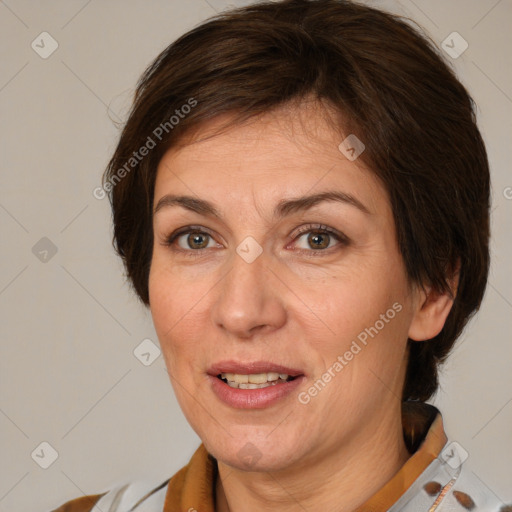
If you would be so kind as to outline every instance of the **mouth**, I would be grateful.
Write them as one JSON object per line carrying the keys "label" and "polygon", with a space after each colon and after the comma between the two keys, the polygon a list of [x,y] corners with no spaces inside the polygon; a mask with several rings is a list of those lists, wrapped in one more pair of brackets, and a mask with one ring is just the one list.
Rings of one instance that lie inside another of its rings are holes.
{"label": "mouth", "polygon": [[211,385],[211,389],[220,401],[234,409],[262,409],[270,407],[291,396],[304,383],[306,376],[303,371],[266,361],[257,361],[241,363],[236,361],[223,361],[211,366],[207,372]]}
{"label": "mouth", "polygon": [[241,363],[236,361],[222,361],[211,366],[207,373],[212,377],[215,377],[233,389],[248,390],[260,389],[275,386],[279,386],[304,376],[304,373],[300,370],[277,364],[266,361],[257,361]]}
{"label": "mouth", "polygon": [[271,372],[267,372],[263,373],[242,374],[236,373],[220,373],[216,377],[232,388],[239,389],[260,389],[285,383],[293,380],[297,377],[285,373]]}

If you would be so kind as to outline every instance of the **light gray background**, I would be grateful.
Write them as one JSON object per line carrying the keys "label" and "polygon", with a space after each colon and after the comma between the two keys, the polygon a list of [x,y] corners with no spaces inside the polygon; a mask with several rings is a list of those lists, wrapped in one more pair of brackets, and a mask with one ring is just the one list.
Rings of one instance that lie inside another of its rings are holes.
{"label": "light gray background", "polygon": [[[151,366],[144,366],[132,352],[147,337],[157,342],[149,313],[139,305],[124,282],[122,266],[112,250],[109,202],[92,196],[119,134],[113,122],[125,119],[137,78],[153,58],[171,41],[206,18],[229,5],[228,0],[109,0],[51,0],[47,1],[11,0],[0,2],[0,33],[1,183],[0,214],[2,258],[0,273],[1,379],[0,414],[1,444],[0,512],[47,510],[73,497],[107,490],[113,484],[138,478],[164,480],[184,465],[200,442],[186,422],[174,398],[161,356]],[[512,5],[511,0],[389,0],[370,3],[409,16],[422,25],[439,45],[455,30],[470,44],[464,55],[455,60],[448,57],[477,102],[480,126],[488,147],[493,179],[493,261],[488,291],[481,312],[471,323],[443,372],[442,389],[434,401],[442,410],[448,435],[465,447],[476,475],[503,500],[512,502],[512,388],[511,375],[512,289],[510,220],[512,212],[512,177],[510,172]],[[42,31],[48,31],[60,46],[48,59],[42,59],[30,46]],[[43,440],[51,444],[60,456],[46,471],[35,463],[50,455],[30,456]],[[42,237],[48,237],[59,251],[42,263],[31,250]]]}

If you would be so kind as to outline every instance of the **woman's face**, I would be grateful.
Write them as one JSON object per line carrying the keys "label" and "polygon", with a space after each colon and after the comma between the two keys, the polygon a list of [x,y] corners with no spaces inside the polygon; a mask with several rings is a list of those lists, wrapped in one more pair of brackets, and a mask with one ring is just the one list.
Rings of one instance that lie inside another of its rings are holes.
{"label": "woman's face", "polygon": [[[408,284],[403,262],[399,253],[390,204],[382,184],[358,160],[350,161],[338,148],[342,140],[325,121],[320,109],[305,105],[298,109],[281,110],[205,140],[166,152],[158,167],[154,199],[154,243],[149,282],[150,308],[173,387],[184,414],[211,454],[222,462],[243,469],[278,470],[330,456],[343,446],[358,446],[376,436],[390,418],[399,415],[401,391],[405,374],[407,337],[417,304],[417,294]],[[197,132],[199,138],[218,126],[219,119]],[[286,382],[279,374],[294,376]]]}

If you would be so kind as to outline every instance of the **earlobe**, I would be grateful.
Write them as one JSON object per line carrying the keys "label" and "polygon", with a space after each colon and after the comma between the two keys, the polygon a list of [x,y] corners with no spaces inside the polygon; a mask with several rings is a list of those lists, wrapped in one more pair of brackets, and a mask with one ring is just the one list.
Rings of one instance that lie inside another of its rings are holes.
{"label": "earlobe", "polygon": [[439,334],[443,328],[453,304],[457,292],[459,276],[458,267],[453,276],[449,281],[450,285],[450,290],[445,292],[437,292],[428,286],[424,289],[418,290],[418,298],[417,309],[410,326],[408,336],[411,340],[420,341],[425,341],[433,338]]}
{"label": "earlobe", "polygon": [[418,341],[423,341],[431,339],[438,335],[441,331],[444,325],[453,304],[453,299],[447,294],[437,294],[434,296],[430,292],[423,303],[417,311],[413,319],[409,329],[408,337],[413,340]]}

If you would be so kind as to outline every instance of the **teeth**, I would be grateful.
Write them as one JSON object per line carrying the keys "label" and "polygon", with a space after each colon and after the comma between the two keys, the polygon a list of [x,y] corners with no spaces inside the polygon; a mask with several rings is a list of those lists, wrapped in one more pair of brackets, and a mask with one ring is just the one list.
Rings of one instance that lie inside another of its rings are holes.
{"label": "teeth", "polygon": [[231,374],[233,378],[231,379],[226,379],[228,380],[232,380],[240,384],[241,383],[248,383],[249,381],[249,376],[247,375],[235,374]]}
{"label": "teeth", "polygon": [[[241,389],[259,389],[275,385],[278,383],[275,381],[273,382],[267,382],[259,384],[251,383],[242,383],[237,385],[238,388]],[[232,382],[228,382],[228,383],[231,387],[235,386],[231,386]],[[232,383],[234,384],[236,385],[236,384],[237,383]]]}
{"label": "teeth", "polygon": [[246,389],[255,389],[277,384],[279,380],[286,381],[290,377],[286,374],[280,374],[276,372],[267,372],[269,373],[250,374],[246,375],[242,374],[224,373],[221,374],[221,378],[227,380],[228,385],[233,388]]}
{"label": "teeth", "polygon": [[[242,389],[256,389],[260,387],[257,383],[248,383],[246,384],[242,384],[241,390]],[[261,384],[263,384],[262,382]],[[240,385],[239,386],[240,388]]]}
{"label": "teeth", "polygon": [[259,384],[266,383],[267,381],[267,374],[265,373],[262,373],[258,374],[250,374],[248,377],[249,383],[255,384]]}

